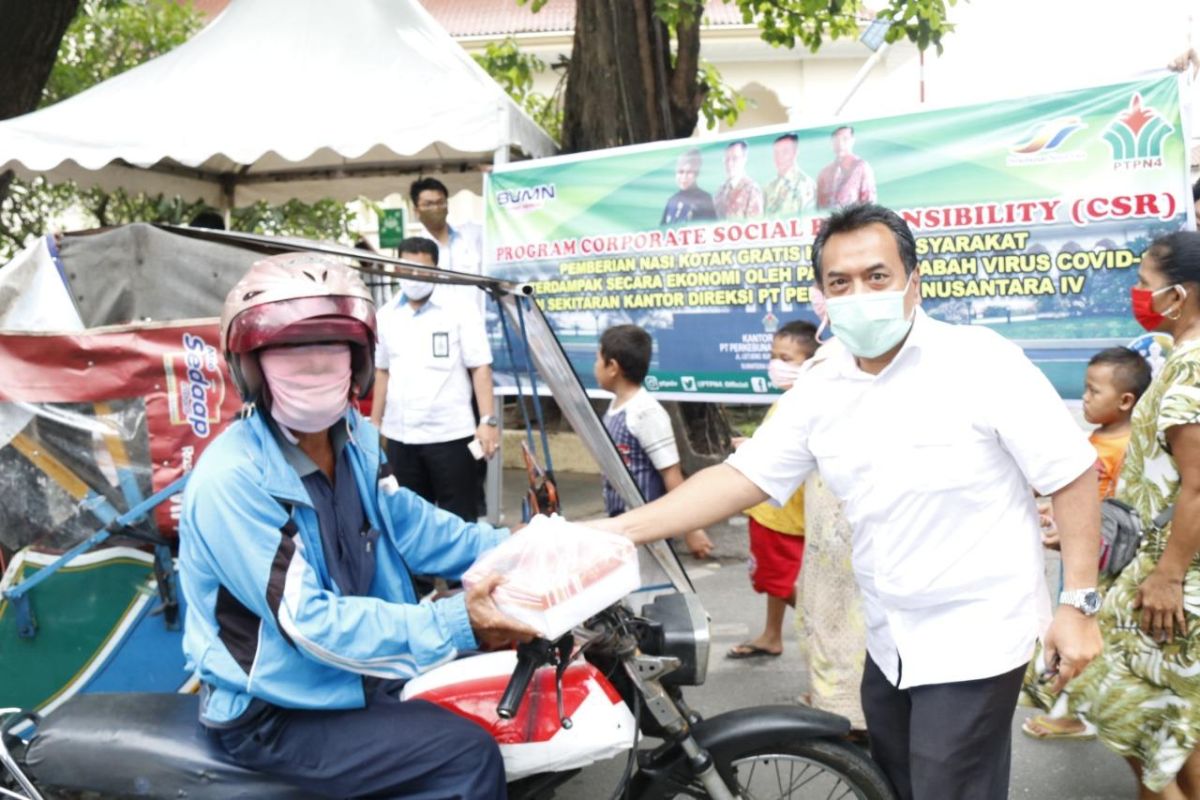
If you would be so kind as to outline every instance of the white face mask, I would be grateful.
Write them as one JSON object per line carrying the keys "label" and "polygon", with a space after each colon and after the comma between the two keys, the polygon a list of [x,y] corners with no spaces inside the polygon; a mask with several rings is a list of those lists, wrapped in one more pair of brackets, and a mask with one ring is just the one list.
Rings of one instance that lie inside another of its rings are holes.
{"label": "white face mask", "polygon": [[890,291],[866,292],[825,299],[832,333],[856,356],[866,358],[875,358],[895,347],[911,329],[913,314],[906,315],[904,309],[905,296],[912,283],[913,271],[909,276],[903,289]]}
{"label": "white face mask", "polygon": [[435,284],[431,282],[411,279],[400,279],[399,283],[401,291],[407,299],[415,301],[421,301],[427,299],[435,288]]}
{"label": "white face mask", "polygon": [[768,364],[768,376],[772,384],[780,389],[787,390],[794,384],[800,373],[803,364],[787,362],[777,358],[771,358]]}

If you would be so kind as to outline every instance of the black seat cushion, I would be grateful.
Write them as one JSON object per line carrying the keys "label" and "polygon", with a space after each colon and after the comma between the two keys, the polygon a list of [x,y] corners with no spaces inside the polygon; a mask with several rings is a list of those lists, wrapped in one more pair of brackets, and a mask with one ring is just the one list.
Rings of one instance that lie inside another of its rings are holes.
{"label": "black seat cushion", "polygon": [[249,800],[299,800],[315,797],[278,780],[230,763],[198,722],[198,695],[145,693],[141,694],[86,694],[73,697],[39,723],[36,736],[27,749],[23,759],[29,773],[40,786],[74,790],[88,790],[109,796],[147,798],[187,798],[191,800]]}

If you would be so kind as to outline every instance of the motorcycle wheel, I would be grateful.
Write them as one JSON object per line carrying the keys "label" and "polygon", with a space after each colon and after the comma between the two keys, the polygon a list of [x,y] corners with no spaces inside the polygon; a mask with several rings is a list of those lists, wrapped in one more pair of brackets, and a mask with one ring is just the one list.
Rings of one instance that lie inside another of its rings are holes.
{"label": "motorcycle wheel", "polygon": [[[782,742],[728,755],[718,767],[722,773],[733,775],[736,785],[734,789],[740,797],[758,800],[894,800],[895,796],[883,773],[861,748],[851,743],[839,740],[809,740],[797,742]],[[670,800],[674,798],[704,798],[709,796],[697,780],[681,791],[643,793],[638,800]]]}

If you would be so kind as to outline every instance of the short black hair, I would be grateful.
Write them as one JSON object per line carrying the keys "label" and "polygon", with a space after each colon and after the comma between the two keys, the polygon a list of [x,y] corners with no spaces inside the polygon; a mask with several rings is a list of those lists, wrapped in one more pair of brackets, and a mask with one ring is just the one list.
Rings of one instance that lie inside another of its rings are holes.
{"label": "short black hair", "polygon": [[786,133],[779,136],[774,140],[773,144],[783,141],[789,141],[793,143],[798,143],[798,138],[797,134],[793,133]]}
{"label": "short black hair", "polygon": [[444,183],[437,179],[432,177],[424,177],[415,181],[410,185],[409,194],[413,206],[417,205],[420,193],[424,191],[435,191],[440,192],[443,196],[448,198],[449,194],[448,190]]}
{"label": "short black hair", "polygon": [[744,140],[738,140],[731,142],[726,146],[726,150],[732,149],[734,147],[740,147],[744,152],[748,152],[748,141]]}
{"label": "short black hair", "polygon": [[1117,390],[1122,393],[1129,392],[1139,399],[1149,387],[1152,377],[1150,366],[1146,359],[1139,353],[1127,347],[1111,347],[1098,352],[1088,361],[1088,366],[1108,365],[1113,368],[1112,373]]}
{"label": "short black hair", "polygon": [[849,125],[843,125],[834,129],[831,134],[831,138],[836,135],[840,132],[844,130],[848,131],[852,135],[854,135],[855,131],[853,126]]}
{"label": "short black hair", "polygon": [[833,212],[823,225],[812,246],[812,259],[817,287],[824,286],[820,260],[825,244],[831,236],[856,231],[873,224],[881,224],[889,229],[895,239],[907,277],[917,268],[915,239],[907,223],[895,212],[880,205],[868,203],[860,203],[847,206]]}
{"label": "short black hair", "polygon": [[1200,178],[1192,185],[1192,195],[1193,203],[1200,202]]}
{"label": "short black hair", "polygon": [[397,253],[424,254],[431,256],[435,266],[439,261],[439,246],[434,240],[424,237],[408,237],[401,241],[397,249]]}
{"label": "short black hair", "polygon": [[650,334],[639,326],[627,324],[610,327],[605,330],[600,337],[600,354],[604,361],[616,361],[624,378],[636,384],[641,384],[647,375],[651,359],[653,344]]}
{"label": "short black hair", "polygon": [[1192,231],[1179,231],[1156,238],[1145,251],[1172,284],[1200,283],[1200,232]]}
{"label": "short black hair", "polygon": [[805,351],[806,357],[811,358],[815,353],[818,346],[817,337],[817,327],[808,321],[800,320],[793,320],[786,323],[776,330],[773,338],[785,337],[794,340]]}

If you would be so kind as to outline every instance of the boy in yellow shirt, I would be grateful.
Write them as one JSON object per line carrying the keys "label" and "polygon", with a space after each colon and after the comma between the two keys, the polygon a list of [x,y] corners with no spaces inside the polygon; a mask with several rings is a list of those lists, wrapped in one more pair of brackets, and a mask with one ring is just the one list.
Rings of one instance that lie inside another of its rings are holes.
{"label": "boy in yellow shirt", "polygon": [[[749,571],[752,586],[756,592],[767,596],[767,612],[763,630],[757,637],[737,645],[726,653],[732,659],[779,656],[782,652],[782,628],[786,607],[795,607],[797,578],[802,564],[804,549],[804,512],[803,489],[798,489],[782,508],[765,502],[745,511],[749,521],[750,551]],[[768,373],[773,385],[786,391],[791,388],[803,363],[815,353],[817,346],[816,327],[804,321],[792,321],[779,328],[773,337]],[[738,445],[744,440],[736,439],[733,444]],[[773,405],[766,417],[776,409]]]}

